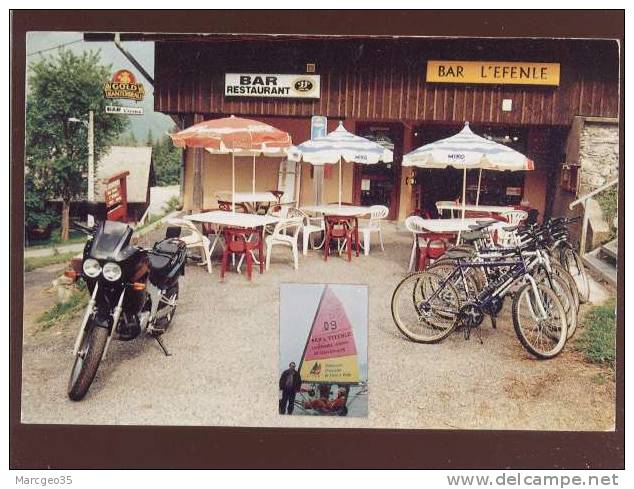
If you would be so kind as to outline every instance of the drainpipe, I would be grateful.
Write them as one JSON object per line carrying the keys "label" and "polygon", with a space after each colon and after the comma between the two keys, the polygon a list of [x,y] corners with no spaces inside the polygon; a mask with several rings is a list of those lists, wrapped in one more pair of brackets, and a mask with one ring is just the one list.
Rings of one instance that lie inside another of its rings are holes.
{"label": "drainpipe", "polygon": [[114,44],[118,49],[130,62],[135,68],[139,70],[146,80],[154,87],[154,82],[153,78],[143,67],[134,56],[125,49],[121,43],[120,38],[120,33],[114,33]]}
{"label": "drainpipe", "polygon": [[[125,57],[143,76],[154,89],[154,79],[144,68],[138,60],[128,51],[122,45],[120,38],[120,33],[115,33],[113,41],[117,48]],[[185,155],[185,151],[182,149],[181,154],[180,183],[179,202],[178,210],[182,210],[184,203],[184,175]],[[179,121],[172,117],[180,129],[183,129],[183,123],[182,119]]]}

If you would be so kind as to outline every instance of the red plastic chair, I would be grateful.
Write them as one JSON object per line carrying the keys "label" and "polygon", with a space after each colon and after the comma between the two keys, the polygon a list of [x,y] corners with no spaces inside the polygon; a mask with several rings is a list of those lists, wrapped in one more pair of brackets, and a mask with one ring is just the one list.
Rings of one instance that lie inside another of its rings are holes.
{"label": "red plastic chair", "polygon": [[222,280],[228,267],[228,259],[231,254],[244,255],[246,263],[247,272],[247,276],[250,282],[252,279],[252,272],[254,259],[253,252],[257,249],[260,271],[262,275],[264,268],[264,263],[263,242],[261,232],[259,229],[249,228],[245,229],[228,227],[224,229],[224,237],[225,245],[222,258],[220,275]]}
{"label": "red plastic chair", "polygon": [[278,190],[269,190],[270,193],[273,194],[276,199],[278,204],[281,202],[281,199],[284,194],[284,191]]}
{"label": "red plastic chair", "polygon": [[[415,263],[415,267],[416,271],[424,271],[430,263],[444,255],[449,245],[449,240],[455,239],[455,235],[448,233],[422,233],[417,236],[417,243]],[[420,239],[424,242],[421,244]]]}
{"label": "red plastic chair", "polygon": [[424,219],[430,219],[434,218],[434,217],[430,211],[423,209],[417,208],[411,211],[409,215],[410,216],[418,216],[423,218]]}
{"label": "red plastic chair", "polygon": [[[224,201],[218,200],[219,210],[231,212],[232,210],[232,202],[228,201]],[[249,211],[247,207],[244,203],[235,203],[235,212],[249,213]]]}
{"label": "red plastic chair", "polygon": [[360,247],[358,229],[358,220],[356,217],[342,216],[331,216],[324,216],[326,232],[324,247],[324,260],[328,259],[330,244],[332,239],[344,239],[346,243],[348,261],[351,261],[353,242],[356,250],[356,255],[358,258],[360,251]]}

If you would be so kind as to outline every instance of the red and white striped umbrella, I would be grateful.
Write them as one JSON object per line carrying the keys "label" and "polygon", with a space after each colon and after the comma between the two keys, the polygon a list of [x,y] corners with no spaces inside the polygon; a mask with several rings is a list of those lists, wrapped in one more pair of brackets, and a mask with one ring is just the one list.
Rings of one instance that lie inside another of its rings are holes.
{"label": "red and white striped umbrella", "polygon": [[174,145],[178,147],[202,147],[214,154],[258,155],[275,156],[286,156],[286,150],[292,143],[291,136],[286,132],[264,123],[253,120],[231,116],[226,118],[204,121],[171,135]]}
{"label": "red and white striped umbrella", "polygon": [[[201,122],[176,133],[170,135],[175,146],[185,148],[203,148],[213,154],[231,154],[232,162],[232,202],[235,195],[235,156],[253,156],[252,190],[255,194],[255,156],[283,157],[287,155],[286,151],[292,144],[291,136],[286,132],[259,121],[230,116],[226,118],[215,119]],[[235,211],[235,203],[231,206]]]}

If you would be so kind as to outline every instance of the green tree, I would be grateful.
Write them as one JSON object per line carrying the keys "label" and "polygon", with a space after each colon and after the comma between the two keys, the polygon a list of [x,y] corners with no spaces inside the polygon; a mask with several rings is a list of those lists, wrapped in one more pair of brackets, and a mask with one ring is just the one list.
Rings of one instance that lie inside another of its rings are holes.
{"label": "green tree", "polygon": [[150,129],[152,128],[148,129],[148,132],[146,140],[146,146],[153,146],[154,144],[154,139],[152,129]]}
{"label": "green tree", "polygon": [[41,59],[29,66],[27,105],[26,110],[26,166],[34,181],[41,182],[48,197],[56,197],[62,199],[61,240],[68,240],[70,202],[86,195],[87,185],[86,179],[88,156],[87,129],[84,125],[68,121],[72,118],[87,120],[89,110],[94,111],[94,153],[96,161],[126,128],[127,120],[124,116],[105,113],[105,105],[113,103],[104,98],[102,90],[110,75],[111,67],[101,65],[99,52],[90,51],[79,55],[61,48],[56,55]]}
{"label": "green tree", "polygon": [[138,146],[138,142],[133,132],[131,130],[120,135],[119,136],[114,143],[114,145],[121,146],[134,147]]}
{"label": "green tree", "polygon": [[181,149],[177,148],[173,145],[169,136],[158,138],[153,146],[153,160],[157,183],[159,186],[168,185],[173,185],[178,184],[180,180],[181,158]]}
{"label": "green tree", "polygon": [[45,186],[35,178],[33,172],[25,171],[25,191],[24,195],[25,207],[25,226],[30,229],[35,228],[45,229],[59,221],[59,217],[47,206],[48,195]]}

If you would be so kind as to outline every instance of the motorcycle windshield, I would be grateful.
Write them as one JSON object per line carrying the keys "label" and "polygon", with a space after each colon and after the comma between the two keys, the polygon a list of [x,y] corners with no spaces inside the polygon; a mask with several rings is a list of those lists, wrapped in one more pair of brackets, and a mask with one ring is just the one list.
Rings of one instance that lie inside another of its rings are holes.
{"label": "motorcycle windshield", "polygon": [[94,258],[100,260],[116,260],[121,251],[125,249],[129,243],[132,235],[132,229],[125,224],[120,222],[110,221],[104,221],[101,225],[94,238],[90,254]]}

